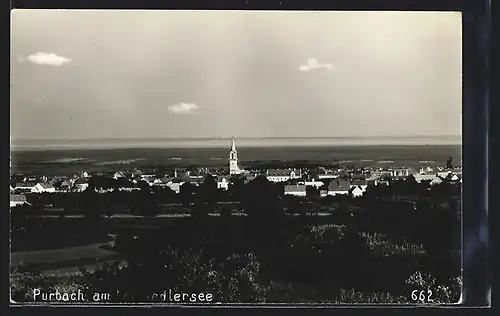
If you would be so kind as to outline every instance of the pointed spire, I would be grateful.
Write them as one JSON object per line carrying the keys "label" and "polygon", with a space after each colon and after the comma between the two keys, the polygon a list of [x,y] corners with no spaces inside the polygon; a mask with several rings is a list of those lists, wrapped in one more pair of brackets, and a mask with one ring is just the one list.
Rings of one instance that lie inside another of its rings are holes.
{"label": "pointed spire", "polygon": [[236,151],[235,142],[234,136],[232,139],[232,144],[231,151]]}

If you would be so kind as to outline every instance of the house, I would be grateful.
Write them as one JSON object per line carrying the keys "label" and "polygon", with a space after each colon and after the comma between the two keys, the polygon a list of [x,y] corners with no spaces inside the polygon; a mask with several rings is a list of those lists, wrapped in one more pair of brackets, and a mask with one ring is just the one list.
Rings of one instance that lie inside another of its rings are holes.
{"label": "house", "polygon": [[56,187],[66,178],[62,176],[56,176],[54,177],[48,182],[54,185]]}
{"label": "house", "polygon": [[174,193],[178,193],[180,192],[180,188],[185,182],[178,178],[171,180],[168,184],[167,182],[167,186],[174,191],[176,192]]}
{"label": "house", "polygon": [[327,191],[327,195],[335,196],[336,195],[344,195],[349,194],[350,187],[350,183],[348,181],[341,179],[337,179],[339,180],[334,180],[329,183]]}
{"label": "house", "polygon": [[252,174],[254,175],[250,174],[247,174],[244,178],[244,184],[248,184],[248,183],[253,180],[258,176],[254,174]]}
{"label": "house", "polygon": [[350,185],[350,189],[357,187],[359,187],[363,192],[366,191],[367,186],[368,184],[366,179],[364,178],[355,178],[351,180]]}
{"label": "house", "polygon": [[156,176],[154,175],[142,175],[141,178],[141,180],[147,182],[150,186],[153,185],[155,180],[156,180]]}
{"label": "house", "polygon": [[387,170],[381,170],[377,172],[377,174],[380,178],[391,177],[393,176],[393,171]]}
{"label": "house", "polygon": [[407,177],[411,174],[410,169],[406,168],[400,168],[392,170],[391,175],[393,177]]}
{"label": "house", "polygon": [[352,186],[350,190],[350,194],[354,197],[358,197],[362,196],[365,191],[359,186]]}
{"label": "house", "polygon": [[197,171],[188,171],[187,173],[186,171],[186,176],[187,176],[191,179],[204,179],[205,177],[205,175]]}
{"label": "house", "polygon": [[167,184],[171,181],[170,177],[164,176],[166,177],[159,178],[154,180],[153,183],[156,186],[167,186]]}
{"label": "house", "polygon": [[204,182],[204,178],[188,178],[188,180],[186,180],[194,185],[198,186],[202,183]]}
{"label": "house", "polygon": [[222,176],[218,176],[217,179],[217,188],[219,189],[228,190],[230,181],[229,181],[227,177]]}
{"label": "house", "polygon": [[60,183],[62,184],[60,184],[58,189],[61,191],[68,191],[70,190],[72,186],[72,182],[69,180],[65,180]]}
{"label": "house", "polygon": [[378,185],[380,181],[380,177],[378,175],[372,174],[366,178],[366,184],[369,185],[377,186]]}
{"label": "house", "polygon": [[32,176],[28,177],[25,177],[22,182],[25,183],[32,183],[34,185],[40,180],[36,177]]}
{"label": "house", "polygon": [[33,191],[36,184],[37,183],[31,182],[23,182],[19,183],[16,183],[15,187],[15,191],[18,192],[31,192]]}
{"label": "house", "polygon": [[55,193],[56,191],[55,187],[52,184],[43,182],[39,182],[33,187],[32,192],[35,193]]}
{"label": "house", "polygon": [[83,171],[81,175],[81,177],[86,178],[92,177],[91,176],[87,171]]}
{"label": "house", "polygon": [[427,167],[425,168],[423,167],[419,170],[419,174],[423,174],[421,175],[427,174],[431,174],[435,173],[434,169],[431,167]]}
{"label": "house", "polygon": [[302,181],[297,184],[301,185],[300,184],[307,186],[311,186],[317,188],[319,188],[323,186],[324,184],[325,183],[321,181],[317,181],[313,178],[312,180],[308,181]]}
{"label": "house", "polygon": [[337,176],[333,171],[329,170],[325,170],[322,172],[318,173],[318,179],[322,180],[323,179],[332,179],[337,178]]}
{"label": "house", "polygon": [[439,171],[437,174],[437,176],[441,178],[445,178],[449,176],[451,173],[451,171],[447,170],[443,171]]}
{"label": "house", "polygon": [[435,177],[430,183],[430,185],[437,185],[442,183],[443,182],[440,177]]}
{"label": "house", "polygon": [[113,176],[113,179],[116,179],[114,180],[124,178],[126,177],[124,173],[122,172],[115,172]]}
{"label": "house", "polygon": [[306,196],[306,185],[286,185],[284,188],[284,193],[285,195],[302,196]]}
{"label": "house", "polygon": [[437,176],[434,174],[414,174],[415,181],[418,183],[426,182],[430,182],[434,180]]}
{"label": "house", "polygon": [[26,204],[28,205],[31,203],[28,203],[25,195],[19,194],[15,195],[11,194],[10,197],[10,207],[13,207],[22,205]]}
{"label": "house", "polygon": [[143,171],[138,169],[134,169],[131,174],[132,177],[138,177],[142,176],[143,172]]}
{"label": "house", "polygon": [[285,182],[291,179],[299,178],[301,177],[300,170],[298,175],[296,170],[284,170],[276,169],[274,170],[267,170],[266,175],[266,177],[269,181],[274,182]]}
{"label": "house", "polygon": [[88,187],[89,185],[87,179],[83,178],[78,178],[74,183],[72,188],[77,192],[81,192],[85,191]]}

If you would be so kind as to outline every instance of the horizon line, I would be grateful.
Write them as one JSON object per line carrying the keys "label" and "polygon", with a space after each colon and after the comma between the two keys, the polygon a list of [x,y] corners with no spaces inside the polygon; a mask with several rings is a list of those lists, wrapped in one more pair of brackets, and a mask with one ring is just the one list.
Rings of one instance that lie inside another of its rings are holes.
{"label": "horizon line", "polygon": [[76,140],[74,141],[83,140],[215,140],[248,139],[366,139],[389,138],[396,139],[427,138],[446,138],[451,137],[462,138],[462,135],[454,134],[449,134],[447,135],[416,135],[394,136],[381,135],[373,136],[306,136],[302,137],[296,136],[268,136],[264,137],[248,136],[229,136],[219,137],[215,136],[209,137],[210,136],[192,137],[104,137],[100,138],[74,137],[37,137],[15,138],[11,136],[10,141],[41,140],[69,140],[67,141]]}

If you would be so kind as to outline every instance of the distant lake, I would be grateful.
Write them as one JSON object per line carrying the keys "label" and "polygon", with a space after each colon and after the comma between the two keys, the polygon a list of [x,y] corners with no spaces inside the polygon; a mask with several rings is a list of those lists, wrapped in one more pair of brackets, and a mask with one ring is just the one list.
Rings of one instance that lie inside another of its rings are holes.
{"label": "distant lake", "polygon": [[[226,148],[231,146],[231,138],[196,138],[184,139],[178,138],[164,139],[138,138],[134,139],[126,138],[118,138],[114,139],[11,139],[11,150],[43,150],[106,149],[131,148]],[[439,137],[329,137],[307,138],[235,138],[237,147],[297,147],[340,146],[407,145],[462,145],[461,136],[443,136]]]}

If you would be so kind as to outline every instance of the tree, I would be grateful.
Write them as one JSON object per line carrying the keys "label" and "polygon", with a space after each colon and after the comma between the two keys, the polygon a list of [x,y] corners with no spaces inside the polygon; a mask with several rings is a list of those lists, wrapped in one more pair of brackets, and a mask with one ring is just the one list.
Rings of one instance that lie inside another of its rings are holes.
{"label": "tree", "polygon": [[270,182],[263,176],[259,176],[245,185],[245,192],[243,202],[243,207],[248,216],[248,226],[249,238],[254,241],[253,246],[259,251],[259,255],[267,256],[266,254],[273,253],[276,246],[282,244],[286,238],[282,233],[286,219],[284,212],[276,186]]}
{"label": "tree", "polygon": [[163,178],[165,176],[166,172],[164,168],[162,167],[155,169],[155,176],[158,178]]}
{"label": "tree", "polygon": [[257,218],[265,218],[268,220],[283,215],[283,210],[279,202],[279,197],[276,186],[272,183],[264,176],[259,176],[245,185],[245,192],[243,204],[248,215]]}
{"label": "tree", "polygon": [[217,195],[218,191],[217,184],[217,180],[212,175],[208,174],[205,178],[202,184],[200,185],[199,196],[200,201],[207,205],[209,207],[214,207],[217,202]]}
{"label": "tree", "polygon": [[137,208],[141,210],[141,212],[144,216],[148,216],[155,217],[159,211],[158,204],[155,198],[155,194],[147,182],[141,181],[140,186],[139,198],[137,201],[138,203]]}
{"label": "tree", "polygon": [[189,182],[186,182],[180,186],[180,197],[184,205],[189,205],[194,200],[194,196],[196,193],[198,188],[193,184]]}
{"label": "tree", "polygon": [[229,193],[233,201],[241,201],[242,199],[245,182],[244,183],[244,178],[240,176],[233,176],[230,178]]}
{"label": "tree", "polygon": [[306,189],[306,195],[309,197],[319,197],[320,195],[320,190],[313,186],[307,186]]}
{"label": "tree", "polygon": [[451,156],[447,159],[446,164],[446,168],[449,169],[453,169],[452,158]]}
{"label": "tree", "polygon": [[207,217],[209,213],[213,212],[214,209],[217,203],[217,198],[218,192],[216,179],[212,175],[207,175],[202,183],[199,188],[198,195],[197,195],[192,215],[195,220],[199,220]]}
{"label": "tree", "polygon": [[101,210],[98,193],[96,192],[96,188],[93,183],[89,183],[89,185],[86,190],[82,192],[80,196],[81,200],[81,204],[83,205],[84,209],[84,216],[88,223],[94,227],[97,223],[99,219],[101,214]]}

